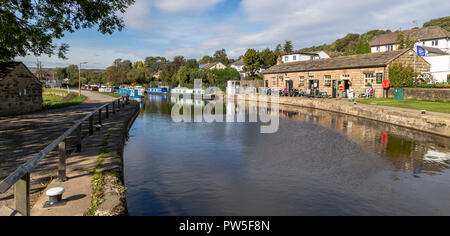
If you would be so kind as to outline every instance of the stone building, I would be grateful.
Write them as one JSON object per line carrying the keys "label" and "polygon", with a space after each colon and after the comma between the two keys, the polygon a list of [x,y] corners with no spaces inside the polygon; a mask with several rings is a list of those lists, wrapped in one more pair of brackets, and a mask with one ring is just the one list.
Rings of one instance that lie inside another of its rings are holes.
{"label": "stone building", "polygon": [[40,110],[42,109],[42,87],[40,82],[28,68],[22,62],[0,62],[0,116],[4,116],[17,115]]}
{"label": "stone building", "polygon": [[314,87],[320,91],[325,92],[332,97],[336,97],[340,90],[345,91],[352,90],[356,96],[363,94],[370,88],[374,88],[376,97],[383,97],[384,91],[382,84],[384,80],[389,80],[389,69],[392,64],[396,63],[411,67],[417,72],[424,73],[430,71],[430,64],[420,57],[411,49],[348,56],[291,63],[286,63],[273,66],[264,72],[264,87],[278,90],[286,88],[289,89],[299,89],[305,91]]}

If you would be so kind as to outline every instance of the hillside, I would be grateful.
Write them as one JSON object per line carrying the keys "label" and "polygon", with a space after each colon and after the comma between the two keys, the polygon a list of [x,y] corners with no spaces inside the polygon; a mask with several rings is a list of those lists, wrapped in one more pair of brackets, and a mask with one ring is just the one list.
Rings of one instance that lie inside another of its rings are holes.
{"label": "hillside", "polygon": [[448,30],[446,31],[450,31],[450,16],[446,16],[448,17],[444,17],[431,20],[425,23],[424,23],[423,27],[436,26],[440,26],[442,28]]}
{"label": "hillside", "polygon": [[[368,42],[377,36],[385,33],[392,32],[389,30],[373,30],[363,34],[351,33],[347,34],[345,37],[338,39],[334,42],[330,44],[326,44],[319,46],[315,46],[299,50],[300,52],[304,52],[325,51],[332,57],[344,55],[349,55],[365,53],[370,53],[370,47]],[[450,16],[446,16],[448,17],[444,17],[431,20],[425,23],[423,27],[434,26],[439,26],[444,29],[450,32]]]}

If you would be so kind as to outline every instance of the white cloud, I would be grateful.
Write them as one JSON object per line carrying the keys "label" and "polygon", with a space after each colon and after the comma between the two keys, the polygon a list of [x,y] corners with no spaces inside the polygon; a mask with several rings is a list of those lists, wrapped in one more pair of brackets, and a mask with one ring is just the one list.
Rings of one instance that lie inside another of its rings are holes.
{"label": "white cloud", "polygon": [[155,2],[155,7],[156,7],[166,12],[173,13],[179,13],[198,14],[202,13],[212,7],[224,1],[225,0],[194,0],[196,1],[188,0],[161,0]]}

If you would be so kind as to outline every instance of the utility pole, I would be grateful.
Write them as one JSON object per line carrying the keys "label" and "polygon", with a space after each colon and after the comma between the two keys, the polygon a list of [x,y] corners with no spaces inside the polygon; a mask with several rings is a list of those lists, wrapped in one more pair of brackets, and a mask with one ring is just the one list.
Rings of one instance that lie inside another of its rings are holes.
{"label": "utility pole", "polygon": [[87,62],[82,62],[81,64],[80,62],[79,69],[79,96],[81,96],[81,67],[83,64],[87,64]]}

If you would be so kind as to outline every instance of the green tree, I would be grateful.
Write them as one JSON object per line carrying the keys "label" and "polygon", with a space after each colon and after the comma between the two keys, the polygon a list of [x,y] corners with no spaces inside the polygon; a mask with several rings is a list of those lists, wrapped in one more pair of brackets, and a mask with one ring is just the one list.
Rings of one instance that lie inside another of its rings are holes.
{"label": "green tree", "polygon": [[284,52],[289,54],[294,52],[292,41],[286,41],[283,48]]}
{"label": "green tree", "polygon": [[144,70],[139,69],[137,68],[133,68],[126,74],[127,78],[126,83],[129,84],[144,84],[147,82]]}
{"label": "green tree", "polygon": [[259,52],[253,49],[249,49],[244,56],[244,70],[250,78],[254,79],[257,78],[258,71],[261,69],[261,57]]}
{"label": "green tree", "polygon": [[408,66],[403,66],[402,64],[394,63],[389,69],[389,75],[391,86],[395,88],[402,87],[414,87],[415,85],[414,81],[415,75],[413,68],[412,68]]}
{"label": "green tree", "polygon": [[370,44],[366,41],[362,39],[360,39],[355,54],[364,54],[371,53],[371,49]]}
{"label": "green tree", "polygon": [[267,69],[273,66],[277,63],[277,59],[278,57],[277,53],[272,51],[268,48],[267,48],[261,52],[262,67],[265,69]]}
{"label": "green tree", "polygon": [[446,16],[446,17],[439,18],[431,20],[425,23],[424,23],[423,27],[436,26],[438,26],[448,31],[450,31],[450,16]]}
{"label": "green tree", "polygon": [[69,78],[69,84],[72,86],[78,85],[78,79],[79,73],[78,66],[76,65],[71,65],[66,68],[67,76],[68,80]]}
{"label": "green tree", "polygon": [[220,62],[225,65],[227,65],[229,64],[229,60],[225,49],[221,49],[221,50],[216,51],[213,56],[213,62]]}
{"label": "green tree", "polygon": [[55,77],[64,79],[67,78],[67,72],[66,68],[54,68],[52,71],[52,72],[55,76]]}
{"label": "green tree", "polygon": [[18,56],[25,56],[31,53],[37,56],[44,54],[51,55],[58,54],[59,58],[64,58],[68,50],[69,46],[64,43],[58,46],[52,41],[55,39],[60,39],[65,36],[66,32],[73,32],[80,29],[98,27],[98,31],[104,34],[108,33],[111,34],[117,30],[122,30],[124,26],[123,20],[118,13],[124,13],[127,7],[135,2],[132,0],[105,0],[101,1],[93,0],[81,0],[77,1],[67,0],[41,0],[37,1],[27,0],[4,0],[0,2],[0,27],[1,31],[0,38],[1,45],[0,50],[0,60],[6,61],[11,60]]}
{"label": "green tree", "polygon": [[128,83],[128,79],[127,75],[133,68],[131,61],[127,60],[123,61],[120,59],[116,59],[114,62],[113,66],[107,68],[106,71],[106,81],[111,84],[121,84]]}
{"label": "green tree", "polygon": [[186,67],[190,69],[198,69],[199,67],[199,65],[196,59],[190,59],[186,61]]}
{"label": "green tree", "polygon": [[207,64],[213,62],[213,58],[210,56],[205,56],[198,62],[200,65]]}
{"label": "green tree", "polygon": [[146,74],[146,76],[148,80],[152,79],[157,72],[161,71],[164,66],[168,63],[168,60],[166,58],[162,57],[147,57],[144,62],[144,67]]}

